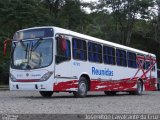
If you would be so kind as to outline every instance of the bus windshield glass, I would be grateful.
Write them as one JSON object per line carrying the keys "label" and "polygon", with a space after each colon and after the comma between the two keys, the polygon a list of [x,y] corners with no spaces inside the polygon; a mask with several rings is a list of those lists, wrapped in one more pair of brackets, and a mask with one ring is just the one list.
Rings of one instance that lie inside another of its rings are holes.
{"label": "bus windshield glass", "polygon": [[13,40],[16,41],[27,39],[43,38],[46,37],[53,37],[53,29],[51,28],[39,28],[37,29],[31,29],[27,30],[19,31],[14,34]]}
{"label": "bus windshield glass", "polygon": [[30,69],[35,69],[49,66],[52,62],[53,58],[53,47],[52,42],[53,44],[53,39],[51,38],[47,38],[49,39],[40,39],[24,41],[13,42],[12,46],[11,61],[11,67],[15,69],[19,69],[23,70]]}

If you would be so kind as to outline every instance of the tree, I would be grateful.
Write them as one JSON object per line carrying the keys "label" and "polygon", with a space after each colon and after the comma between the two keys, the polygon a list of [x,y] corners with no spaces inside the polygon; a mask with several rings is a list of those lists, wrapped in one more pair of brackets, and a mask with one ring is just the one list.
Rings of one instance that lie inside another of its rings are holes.
{"label": "tree", "polygon": [[83,33],[84,33],[86,24],[87,24],[89,20],[86,14],[81,8],[81,4],[79,0],[66,0],[66,4],[63,7],[60,13],[58,20],[61,21],[62,27],[65,28],[76,31]]}
{"label": "tree", "polygon": [[103,4],[102,8],[107,7],[109,7],[111,10],[111,14],[113,15],[116,25],[116,31],[120,30],[122,37],[120,37],[124,39],[123,41],[122,39],[122,44],[129,45],[131,40],[132,32],[134,25],[136,19],[139,19],[139,17],[145,19],[147,18],[149,13],[148,9],[153,5],[153,0],[144,0],[146,1],[132,0],[103,0],[98,2],[100,2],[100,4]]}
{"label": "tree", "polygon": [[[14,32],[23,28],[31,27],[36,26],[52,25],[52,16],[49,15],[49,10],[44,7],[44,4],[38,0],[6,0],[4,1],[0,1],[0,46],[3,46],[3,41],[7,38],[12,38]],[[0,68],[0,76],[2,76],[3,80],[6,81],[5,79],[8,79],[9,63],[10,59],[9,58],[10,53],[8,52],[6,57],[3,57],[3,47],[1,47],[0,50],[0,63],[1,61]],[[8,50],[9,51],[9,47]]]}
{"label": "tree", "polygon": [[160,33],[159,35],[160,31],[160,1],[158,0],[156,0],[157,10],[158,15],[157,18],[157,33],[156,31],[157,35],[156,39],[157,37],[157,41],[159,41],[160,43]]}
{"label": "tree", "polygon": [[67,0],[44,0],[43,3],[44,1],[44,5],[45,4],[48,6],[51,16],[53,13],[56,19],[58,16],[58,14],[62,7],[65,5],[66,1]]}
{"label": "tree", "polygon": [[4,30],[12,33],[17,30],[28,27],[33,26],[38,26],[44,24],[42,25],[47,25],[51,24],[51,19],[53,18],[49,15],[49,11],[45,8],[44,8],[42,3],[37,0],[5,0],[9,2],[2,2],[3,7],[0,10],[1,16],[0,18],[2,18],[1,24],[0,24],[3,29]]}

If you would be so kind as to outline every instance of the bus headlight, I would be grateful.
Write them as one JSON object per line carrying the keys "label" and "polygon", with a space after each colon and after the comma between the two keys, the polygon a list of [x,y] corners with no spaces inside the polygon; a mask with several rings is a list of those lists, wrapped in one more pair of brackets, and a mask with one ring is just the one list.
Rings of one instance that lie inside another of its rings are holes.
{"label": "bus headlight", "polygon": [[10,73],[10,77],[11,81],[16,82],[16,80],[15,76]]}
{"label": "bus headlight", "polygon": [[49,79],[53,73],[54,72],[49,72],[45,73],[41,78],[40,81],[45,81]]}

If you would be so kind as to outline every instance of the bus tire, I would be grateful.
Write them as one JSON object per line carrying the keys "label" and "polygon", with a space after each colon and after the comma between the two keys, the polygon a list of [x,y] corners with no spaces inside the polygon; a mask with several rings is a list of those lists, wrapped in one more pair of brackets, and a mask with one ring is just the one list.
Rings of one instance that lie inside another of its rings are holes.
{"label": "bus tire", "polygon": [[116,95],[117,92],[115,91],[104,91],[105,95],[110,96]]}
{"label": "bus tire", "polygon": [[157,91],[160,91],[160,84],[158,82],[157,85]]}
{"label": "bus tire", "polygon": [[138,79],[137,86],[137,90],[135,91],[130,91],[129,94],[132,95],[142,95],[143,89],[143,83],[139,80]]}
{"label": "bus tire", "polygon": [[86,97],[88,89],[88,83],[86,78],[85,77],[81,77],[79,81],[78,87],[78,91],[77,92],[73,92],[74,97],[82,98]]}
{"label": "bus tire", "polygon": [[136,95],[142,95],[143,89],[143,85],[141,81],[139,80],[138,79],[137,88]]}
{"label": "bus tire", "polygon": [[50,97],[53,95],[53,91],[39,91],[40,95],[43,97],[49,98]]}

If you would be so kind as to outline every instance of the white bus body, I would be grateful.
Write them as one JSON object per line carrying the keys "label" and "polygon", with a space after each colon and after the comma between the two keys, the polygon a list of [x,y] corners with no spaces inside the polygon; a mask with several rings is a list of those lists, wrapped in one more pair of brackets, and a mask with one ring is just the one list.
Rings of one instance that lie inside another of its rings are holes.
{"label": "white bus body", "polygon": [[[121,91],[133,93],[136,92],[139,94],[145,90],[156,90],[157,82],[157,72],[156,56],[153,54],[132,48],[96,38],[92,37],[68,30],[56,27],[37,27],[26,29],[21,30],[16,32],[13,39],[12,44],[10,76],[9,80],[10,90],[26,90],[41,91],[43,97],[48,95],[42,93],[63,92],[71,92],[82,97],[85,96],[87,91],[104,91],[108,94],[110,90],[113,93]],[[140,81],[142,87],[138,88],[138,81]],[[80,81],[83,81],[81,85]],[[48,29],[50,30],[48,34]]]}

